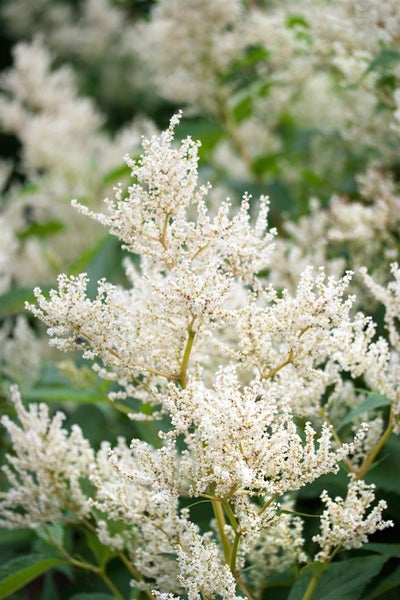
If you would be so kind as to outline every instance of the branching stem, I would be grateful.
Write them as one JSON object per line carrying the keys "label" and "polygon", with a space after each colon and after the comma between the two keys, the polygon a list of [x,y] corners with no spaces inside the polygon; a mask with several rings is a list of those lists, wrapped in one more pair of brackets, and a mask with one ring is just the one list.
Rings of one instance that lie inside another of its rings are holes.
{"label": "branching stem", "polygon": [[180,373],[177,380],[183,390],[186,386],[187,382],[187,371],[189,363],[190,355],[192,350],[193,344],[195,338],[196,332],[194,332],[190,326],[188,330],[188,335],[183,355]]}
{"label": "branching stem", "polygon": [[165,250],[167,249],[167,245],[166,241],[167,233],[170,217],[171,216],[168,212],[165,216],[162,233],[161,234],[159,240],[161,244]]}
{"label": "branching stem", "polygon": [[356,479],[363,479],[371,466],[373,462],[383,447],[390,437],[392,433],[393,429],[392,418],[392,412],[389,421],[388,426],[375,446],[371,452],[364,460],[360,468],[356,474]]}
{"label": "branching stem", "polygon": [[224,553],[225,558],[225,562],[229,565],[232,551],[232,547],[230,542],[226,534],[225,529],[225,517],[223,508],[222,504],[220,500],[215,497],[211,502],[213,510],[216,520],[221,543]]}

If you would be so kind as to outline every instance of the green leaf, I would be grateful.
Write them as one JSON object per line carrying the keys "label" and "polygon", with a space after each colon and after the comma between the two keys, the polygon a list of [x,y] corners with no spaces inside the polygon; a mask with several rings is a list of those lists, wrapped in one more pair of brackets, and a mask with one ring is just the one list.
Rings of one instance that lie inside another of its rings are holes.
{"label": "green leaf", "polygon": [[[400,565],[394,571],[384,577],[379,576],[379,581],[377,586],[368,594],[364,600],[378,600],[382,598],[385,593],[398,587],[400,587]],[[397,594],[395,597],[398,598]]]}
{"label": "green leaf", "polygon": [[351,410],[341,422],[338,428],[339,429],[351,422],[355,417],[365,412],[369,412],[369,411],[379,407],[388,406],[391,404],[389,399],[382,395],[373,393],[374,394],[370,394],[366,400],[358,406]]}
{"label": "green leaf", "polygon": [[292,587],[288,596],[287,600],[303,600],[304,595],[311,580],[313,576],[309,573],[306,573],[300,577],[295,583]]}
{"label": "green leaf", "polygon": [[[366,585],[373,577],[379,573],[384,563],[388,560],[389,556],[367,556],[330,564],[322,575],[318,582],[313,595],[313,599],[318,600],[360,600],[363,591]],[[308,586],[311,580],[311,575],[305,567],[300,577],[293,586],[287,600],[302,600]],[[321,567],[317,567],[316,574],[320,571]],[[313,563],[317,565],[322,563]]]}
{"label": "green leaf", "polygon": [[316,561],[307,565],[301,569],[301,574],[306,573],[317,574],[321,574],[325,571],[326,567],[325,563],[320,562]]}
{"label": "green leaf", "polygon": [[[31,288],[25,287],[18,287],[13,289],[0,296],[0,319],[10,315],[23,312],[24,308],[25,302],[35,303],[35,297]],[[44,292],[48,291],[51,288],[47,287],[48,288],[42,288]]]}
{"label": "green leaf", "polygon": [[[125,163],[119,165],[115,168],[107,172],[104,176],[102,181],[103,185],[108,185],[114,183],[120,183],[121,179],[125,179],[129,177],[131,172],[131,168]],[[139,157],[133,157],[134,161]]]}
{"label": "green leaf", "polygon": [[233,109],[233,114],[236,122],[239,123],[251,116],[253,108],[253,99],[251,95],[246,94],[236,103]]}
{"label": "green leaf", "polygon": [[52,524],[46,525],[36,530],[38,537],[48,543],[54,543],[54,541],[58,544],[59,548],[64,546],[64,542],[65,528],[63,524],[59,523],[54,523]]}
{"label": "green leaf", "polygon": [[279,167],[278,163],[281,157],[281,154],[278,153],[274,154],[269,154],[258,156],[253,162],[252,169],[255,175],[262,175],[267,172],[275,174],[279,173]]}
{"label": "green leaf", "polygon": [[45,387],[40,387],[24,391],[24,398],[28,401],[63,402],[72,402],[80,404],[88,404],[109,402],[107,396],[92,388],[86,389],[79,389],[70,387],[56,386],[49,386]]}
{"label": "green leaf", "polygon": [[310,27],[309,23],[308,22],[304,16],[300,14],[289,14],[286,19],[286,26],[290,29],[298,27],[309,29]]}
{"label": "green leaf", "polygon": [[0,568],[0,600],[8,597],[9,595],[22,588],[42,574],[55,567],[68,564],[61,559],[38,554],[34,555],[29,555],[12,559]]}
{"label": "green leaf", "polygon": [[206,160],[210,153],[225,135],[224,130],[217,123],[200,119],[193,120],[185,119],[180,124],[177,133],[177,139],[183,139],[190,135],[193,139],[200,140],[201,144],[199,148],[199,153],[200,161]]}
{"label": "green leaf", "polygon": [[18,234],[18,238],[22,240],[32,237],[36,236],[42,238],[50,236],[55,234],[59,232],[65,228],[64,224],[58,221],[54,220],[50,220],[42,223],[36,222],[31,224],[25,229]]}
{"label": "green leaf", "polygon": [[113,596],[109,594],[102,593],[95,592],[91,593],[81,593],[75,594],[68,600],[114,600],[114,596]]}
{"label": "green leaf", "polygon": [[367,584],[373,577],[379,573],[384,563],[388,560],[388,556],[376,556],[370,557],[360,557],[336,563],[331,564],[322,576],[317,585],[314,595],[315,599],[322,600],[358,600],[362,598],[361,594]]}
{"label": "green leaf", "polygon": [[377,461],[372,466],[365,478],[367,483],[373,483],[382,490],[400,495],[400,477],[396,476],[398,469],[400,450],[400,436],[392,435],[385,445],[381,453],[381,460]]}
{"label": "green leaf", "polygon": [[22,542],[25,542],[32,538],[34,534],[33,534],[32,530],[26,529],[19,529],[11,530],[0,528],[0,546],[11,545],[18,544]]}
{"label": "green leaf", "polygon": [[89,279],[87,290],[88,296],[95,297],[97,293],[98,281],[104,277],[112,283],[125,281],[125,272],[122,266],[122,259],[124,255],[120,245],[120,241],[115,237],[107,236],[102,241],[86,266],[86,269]]}
{"label": "green leaf", "polygon": [[108,561],[116,555],[116,553],[102,543],[94,533],[90,531],[86,531],[85,534],[87,544],[100,567],[104,567]]}
{"label": "green leaf", "polygon": [[265,62],[269,57],[271,53],[268,49],[261,45],[253,45],[246,48],[242,57],[235,61],[235,66],[243,68],[252,66],[260,62]]}
{"label": "green leaf", "polygon": [[391,557],[395,557],[400,558],[400,544],[380,543],[369,543],[365,545],[364,544],[363,549],[374,552]]}
{"label": "green leaf", "polygon": [[[94,246],[84,253],[81,256],[71,267],[68,272],[69,275],[75,275],[84,271],[87,273],[89,280],[87,290],[89,297],[95,297],[98,285],[98,281],[104,277],[111,282],[118,282],[125,281],[125,273],[122,264],[122,258],[126,255],[121,249],[120,243],[117,238],[110,236],[105,236],[98,241]],[[130,255],[133,261],[136,255]]]}
{"label": "green leaf", "polygon": [[365,75],[372,71],[380,70],[384,71],[390,69],[396,65],[396,63],[400,62],[400,51],[396,49],[384,48],[378,55],[370,64],[366,70]]}
{"label": "green leaf", "polygon": [[249,45],[244,51],[241,57],[232,61],[227,70],[222,78],[223,83],[233,83],[237,89],[248,89],[249,83],[259,79],[258,68],[259,64],[263,64],[266,63],[270,56],[270,51],[261,45]]}

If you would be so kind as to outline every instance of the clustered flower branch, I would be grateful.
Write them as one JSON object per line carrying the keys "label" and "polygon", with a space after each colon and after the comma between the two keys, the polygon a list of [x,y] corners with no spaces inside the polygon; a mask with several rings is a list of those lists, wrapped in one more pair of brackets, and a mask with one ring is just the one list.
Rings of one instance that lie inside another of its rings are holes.
{"label": "clustered flower branch", "polygon": [[[397,288],[391,283],[386,294],[367,277],[366,282],[385,299],[393,349],[376,337],[372,319],[353,311],[355,296],[345,294],[353,275],[349,272],[339,279],[308,267],[301,275],[295,292],[280,289],[257,275],[272,264],[276,232],[267,229],[268,200],[261,197],[257,219],[250,217],[250,197],[245,194],[238,212],[234,216],[227,200],[212,218],[205,200],[210,185],[197,186],[199,144],[188,137],[176,146],[173,135],[182,115],[176,114],[163,134],[143,140],[144,153],[137,162],[127,158],[134,182],[126,191],[118,185],[115,200],[106,200],[107,213],[97,213],[75,202],[79,211],[107,226],[122,242],[126,250],[140,256],[140,262],[125,261],[129,290],[100,279],[96,299],[87,297],[87,275],[59,276],[58,287],[47,296],[36,287],[36,302],[27,308],[47,325],[52,346],[65,351],[78,350],[93,363],[98,375],[119,385],[109,399],[135,398],[153,409],[153,419],[168,417],[169,428],[159,431],[160,448],[134,438],[129,445],[121,438],[113,449],[106,441],[96,453],[77,426],[69,434],[63,427],[61,413],[51,418],[44,404],[25,409],[15,388],[12,393],[20,425],[5,417],[2,421],[10,435],[13,449],[4,471],[11,487],[0,495],[0,525],[11,528],[27,526],[35,529],[50,523],[64,523],[72,511],[77,526],[88,528],[129,570],[133,586],[151,598],[227,599],[260,597],[259,569],[275,571],[318,560],[326,567],[341,548],[359,548],[371,534],[393,524],[383,519],[384,500],[373,508],[374,490],[362,480],[392,429],[398,433],[399,398],[396,386],[398,339],[392,329]],[[313,557],[305,555],[301,516],[296,515],[290,495],[327,473],[336,473],[344,459],[349,466],[356,452],[361,466],[352,468],[346,498],[331,499],[326,491],[320,496],[326,507],[321,516],[321,531],[312,538],[321,548]],[[388,427],[371,449],[366,442],[370,425],[361,421],[350,435],[339,437],[334,410],[345,394],[355,394],[353,382],[357,378],[389,398],[393,406]],[[181,502],[190,498],[210,502],[214,517],[203,532]],[[64,555],[71,565],[98,572],[116,598],[122,597],[101,566],[95,567]],[[310,598],[318,581],[315,576],[303,598]],[[398,267],[392,267],[397,282]]]}

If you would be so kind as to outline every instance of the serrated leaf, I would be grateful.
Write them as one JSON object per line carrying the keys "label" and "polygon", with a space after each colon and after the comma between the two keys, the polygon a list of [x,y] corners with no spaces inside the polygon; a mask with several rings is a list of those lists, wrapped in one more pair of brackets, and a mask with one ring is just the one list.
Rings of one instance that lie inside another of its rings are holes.
{"label": "serrated leaf", "polygon": [[62,559],[37,554],[20,557],[12,559],[0,568],[0,600],[7,597],[11,594],[20,589],[47,571],[57,566],[68,564]]}
{"label": "serrated leaf", "polygon": [[389,399],[382,395],[378,394],[370,394],[367,399],[358,406],[351,410],[341,422],[338,428],[339,429],[351,422],[355,417],[361,414],[380,407],[389,406],[391,403]]}

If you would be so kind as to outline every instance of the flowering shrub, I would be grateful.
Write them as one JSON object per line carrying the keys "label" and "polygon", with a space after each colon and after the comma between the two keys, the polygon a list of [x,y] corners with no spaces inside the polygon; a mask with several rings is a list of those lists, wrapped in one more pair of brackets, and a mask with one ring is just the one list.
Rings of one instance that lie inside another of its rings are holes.
{"label": "flowering shrub", "polygon": [[[4,439],[0,512],[1,539],[0,596],[49,600],[198,599],[307,600],[395,598],[398,591],[398,545],[393,543],[400,491],[395,471],[400,429],[400,373],[398,229],[398,174],[394,144],[398,139],[398,54],[395,48],[400,26],[394,2],[368,2],[367,9],[344,2],[295,3],[232,2],[228,12],[225,2],[157,1],[149,17],[123,24],[124,3],[109,10],[108,39],[121,27],[124,53],[132,30],[138,34],[131,51],[141,57],[161,96],[187,105],[204,143],[182,134],[182,112],[175,112],[164,131],[144,120],[121,131],[114,140],[101,127],[102,117],[91,100],[80,97],[70,69],[52,67],[45,43],[58,50],[63,36],[92,31],[95,13],[89,1],[76,24],[55,2],[30,3],[27,22],[35,6],[51,6],[47,18],[59,24],[54,35],[16,46],[14,67],[2,76],[0,102],[0,123],[21,140],[21,167],[28,183],[5,178],[0,255],[1,358]],[[115,154],[129,137],[128,149],[136,146],[137,131],[145,130],[139,153],[133,150],[120,168]],[[280,215],[272,191],[281,199],[285,187],[292,216]],[[44,213],[26,224],[26,194]],[[27,268],[30,252],[39,268],[52,249],[59,257],[34,273]],[[6,3],[4,16],[17,32],[18,15],[12,3]],[[99,238],[101,224],[121,243],[122,251]],[[46,357],[40,325],[44,323],[52,352]],[[48,290],[48,281],[59,266],[58,288]],[[239,183],[247,184],[254,195],[244,191],[240,201],[236,196]],[[303,156],[293,149],[306,140],[311,146]],[[63,203],[68,190],[75,192],[72,208]],[[342,153],[332,165],[332,140]],[[35,283],[33,295],[23,294],[26,283]],[[334,98],[326,123],[319,120]],[[108,193],[103,210],[97,196]],[[318,189],[324,193],[319,200],[310,196]],[[60,361],[61,352],[69,352],[72,358]]]}

